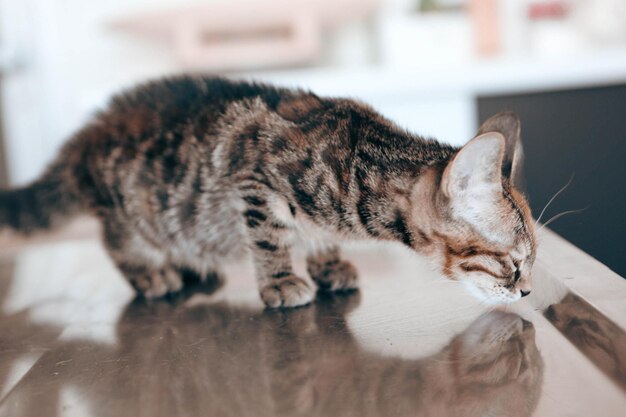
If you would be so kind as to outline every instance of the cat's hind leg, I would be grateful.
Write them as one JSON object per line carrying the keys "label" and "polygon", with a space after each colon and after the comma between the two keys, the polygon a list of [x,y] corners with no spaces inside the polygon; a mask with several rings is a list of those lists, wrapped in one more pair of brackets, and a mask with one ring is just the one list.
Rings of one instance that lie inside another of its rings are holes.
{"label": "cat's hind leg", "polygon": [[358,274],[356,268],[349,262],[341,259],[339,249],[337,245],[319,252],[312,254],[307,257],[307,266],[308,272],[321,289],[332,291],[346,291],[358,289]]}
{"label": "cat's hind leg", "polygon": [[106,220],[104,224],[103,240],[106,248],[118,268],[137,292],[146,298],[158,298],[169,294],[178,293],[183,287],[183,276],[180,270],[167,262],[167,258],[165,252],[139,234],[128,230],[126,226],[116,221]]}
{"label": "cat's hind leg", "polygon": [[201,268],[206,271],[201,273],[189,267],[181,267],[179,270],[182,276],[183,292],[187,294],[197,293],[212,294],[224,285],[225,281],[225,277],[221,268],[218,264],[213,264],[208,268]]}
{"label": "cat's hind leg", "polygon": [[183,282],[180,272],[175,268],[168,266],[164,266],[156,268],[152,268],[125,263],[118,263],[117,265],[120,270],[126,277],[135,290],[144,297],[150,299],[163,297],[165,295],[178,293],[183,287]]}

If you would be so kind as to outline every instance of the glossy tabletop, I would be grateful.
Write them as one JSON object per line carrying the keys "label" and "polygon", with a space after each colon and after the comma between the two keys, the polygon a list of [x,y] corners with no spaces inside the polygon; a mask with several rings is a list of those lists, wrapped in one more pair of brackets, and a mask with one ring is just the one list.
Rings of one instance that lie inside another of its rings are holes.
{"label": "glossy tabletop", "polygon": [[[386,416],[626,416],[626,282],[556,236],[546,233],[534,274],[535,289],[530,296],[508,307],[494,308],[473,299],[463,288],[434,275],[422,261],[397,246],[349,246],[344,253],[357,266],[362,278],[360,291],[341,295],[320,294],[312,306],[290,310],[265,310],[260,302],[249,262],[228,266],[223,281],[215,280],[170,300],[149,303],[133,299],[133,294],[94,238],[26,247],[0,260],[0,415],[32,417],[61,416]],[[296,259],[297,268],[303,271],[302,259]]]}

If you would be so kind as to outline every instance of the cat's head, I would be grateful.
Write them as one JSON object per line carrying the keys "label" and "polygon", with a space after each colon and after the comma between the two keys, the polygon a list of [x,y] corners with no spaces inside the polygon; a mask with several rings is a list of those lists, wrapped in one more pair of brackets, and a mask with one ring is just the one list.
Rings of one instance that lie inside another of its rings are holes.
{"label": "cat's head", "polygon": [[521,155],[520,124],[516,115],[507,112],[498,114],[485,122],[476,137],[472,139],[455,154],[443,169],[436,193],[436,203],[439,221],[435,228],[433,254],[443,273],[450,278],[467,284],[471,292],[490,303],[509,303],[517,300],[531,291],[531,269],[535,259],[536,243],[534,224],[528,204],[523,196],[514,186],[519,175]]}

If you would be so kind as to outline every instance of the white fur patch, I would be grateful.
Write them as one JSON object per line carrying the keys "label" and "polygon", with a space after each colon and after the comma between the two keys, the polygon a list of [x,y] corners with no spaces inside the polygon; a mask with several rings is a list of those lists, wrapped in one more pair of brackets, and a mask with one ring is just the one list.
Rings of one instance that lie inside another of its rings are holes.
{"label": "white fur patch", "polygon": [[521,298],[520,292],[512,293],[508,290],[499,287],[487,288],[481,288],[474,282],[467,280],[461,280],[462,284],[471,295],[476,298],[484,304],[489,305],[495,305],[508,304],[516,301]]}
{"label": "white fur patch", "polygon": [[268,207],[276,219],[288,226],[295,227],[295,219],[291,212],[288,204],[286,200],[276,196],[274,196],[269,199],[268,203]]}

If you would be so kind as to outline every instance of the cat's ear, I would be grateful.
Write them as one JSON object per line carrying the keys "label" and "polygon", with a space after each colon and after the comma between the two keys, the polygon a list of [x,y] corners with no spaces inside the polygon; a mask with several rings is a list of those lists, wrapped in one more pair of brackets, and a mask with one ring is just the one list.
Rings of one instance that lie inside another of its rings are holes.
{"label": "cat's ear", "polygon": [[505,142],[505,146],[502,165],[502,176],[509,179],[510,183],[519,185],[521,177],[521,168],[523,156],[522,146],[520,137],[521,125],[519,118],[514,112],[500,112],[486,120],[481,126],[478,132],[477,136],[491,132],[499,132],[504,138]]}
{"label": "cat's ear", "polygon": [[489,132],[476,137],[468,142],[453,158],[445,169],[443,174],[441,186],[445,195],[452,199],[466,195],[482,195],[486,198],[493,193],[501,193],[502,187],[502,164],[505,148],[505,140],[502,134],[495,132]]}

